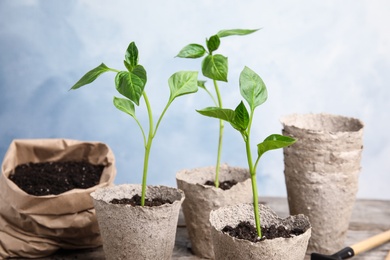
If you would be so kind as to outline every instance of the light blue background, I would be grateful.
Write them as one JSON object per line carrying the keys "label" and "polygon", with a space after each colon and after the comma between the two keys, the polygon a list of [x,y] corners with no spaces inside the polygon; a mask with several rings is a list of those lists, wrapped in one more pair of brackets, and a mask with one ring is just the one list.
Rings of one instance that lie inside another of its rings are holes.
{"label": "light blue background", "polygon": [[[116,183],[137,183],[141,181],[143,150],[141,134],[132,118],[116,110],[112,103],[112,97],[117,94],[114,87],[114,74],[103,75],[95,84],[76,91],[67,91],[84,73],[102,63],[121,70],[124,52],[130,41],[135,41],[140,50],[140,63],[144,65],[148,73],[147,91],[155,113],[160,113],[169,95],[167,81],[170,75],[179,70],[198,70],[200,60],[187,60],[174,57],[182,47],[191,42],[204,43],[204,39],[223,29],[240,28],[264,28],[257,33],[243,37],[223,38],[220,52],[229,57],[229,84],[221,84],[226,107],[235,107],[241,99],[238,90],[238,75],[245,65],[259,73],[267,85],[269,93],[268,101],[258,109],[254,124],[252,140],[259,141],[270,134],[281,132],[280,116],[292,113],[324,112],[356,117],[365,122],[364,145],[359,197],[390,199],[390,139],[389,135],[390,57],[390,2],[353,0],[341,1],[278,1],[181,1],[177,0],[159,1],[111,1],[95,0],[71,1],[1,0],[0,5],[0,157],[2,158],[12,138],[67,138],[105,142],[112,148],[116,156],[118,172]],[[212,104],[203,91],[195,95],[182,97],[171,106],[157,134],[151,156],[148,183],[175,186],[175,173],[180,169],[214,165],[216,153],[217,121],[198,115],[195,110]],[[285,196],[282,150],[266,153],[260,164],[258,175],[260,195]],[[232,165],[247,166],[241,137],[227,124],[225,139],[223,161]],[[145,118],[145,107],[141,106],[137,111],[138,118]]]}

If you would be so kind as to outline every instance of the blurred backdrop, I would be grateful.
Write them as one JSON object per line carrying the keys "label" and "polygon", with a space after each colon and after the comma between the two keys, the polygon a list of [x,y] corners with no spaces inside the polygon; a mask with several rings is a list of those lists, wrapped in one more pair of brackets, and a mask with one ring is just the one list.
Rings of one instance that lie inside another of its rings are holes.
{"label": "blurred backdrop", "polygon": [[[267,102],[257,109],[251,138],[256,144],[272,133],[281,133],[280,116],[292,113],[331,113],[359,118],[365,123],[363,160],[358,197],[390,199],[390,140],[389,129],[390,63],[390,1],[335,0],[325,1],[300,0],[296,1],[192,1],[184,0],[149,1],[57,0],[48,1],[30,0],[1,0],[0,6],[0,157],[3,157],[13,138],[67,138],[106,142],[115,152],[118,172],[116,183],[141,183],[143,149],[142,136],[133,119],[112,106],[112,97],[117,94],[114,85],[114,74],[106,73],[94,84],[75,91],[68,90],[86,72],[103,62],[109,67],[123,69],[124,53],[130,41],[135,41],[139,49],[141,63],[148,72],[147,90],[154,112],[159,115],[169,96],[167,79],[177,70],[199,70],[201,61],[175,58],[180,49],[189,43],[204,43],[205,39],[222,29],[245,28],[263,28],[257,32],[248,36],[223,38],[220,52],[229,57],[229,82],[220,85],[225,107],[235,107],[241,99],[238,88],[238,77],[244,66],[248,66],[262,77],[267,86],[269,94]],[[214,165],[216,156],[218,121],[198,115],[194,110],[213,105],[203,90],[195,94],[177,99],[166,114],[155,139],[150,161],[148,183],[175,186],[175,173],[180,169]],[[259,196],[286,196],[283,172],[283,157],[281,149],[264,155],[258,169]],[[227,124],[222,161],[232,165],[246,167],[245,150],[240,135]],[[136,111],[139,118],[145,118],[145,108],[142,104]]]}

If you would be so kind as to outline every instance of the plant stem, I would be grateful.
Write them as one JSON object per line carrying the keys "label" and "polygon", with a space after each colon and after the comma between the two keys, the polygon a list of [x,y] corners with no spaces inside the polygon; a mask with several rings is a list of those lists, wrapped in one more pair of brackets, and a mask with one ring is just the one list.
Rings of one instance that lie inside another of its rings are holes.
{"label": "plant stem", "polygon": [[121,71],[116,69],[111,68],[107,68],[109,69],[107,70],[117,73]]}
{"label": "plant stem", "polygon": [[253,201],[254,212],[255,222],[257,233],[259,238],[263,237],[262,236],[261,228],[260,223],[260,216],[258,204],[258,195],[257,186],[256,171],[258,160],[256,162],[254,166],[253,163],[250,145],[250,131],[253,118],[254,111],[253,107],[251,110],[249,122],[247,129],[247,131],[243,133],[244,141],[245,139],[247,157],[249,170],[250,174],[252,187]]}
{"label": "plant stem", "polygon": [[147,180],[148,164],[150,151],[153,139],[155,136],[161,121],[172,101],[172,100],[169,101],[165,107],[159,118],[155,128],[154,127],[153,117],[151,108],[150,103],[146,94],[146,92],[143,92],[143,95],[147,109],[148,113],[149,123],[149,130],[147,142],[145,148],[144,165],[143,174],[142,185],[141,202],[141,206],[144,206],[146,193]]}
{"label": "plant stem", "polygon": [[256,227],[257,233],[260,238],[262,237],[260,223],[260,218],[258,204],[258,196],[257,187],[256,174],[256,170],[253,166],[252,157],[250,147],[250,137],[246,135],[246,150],[251,180],[253,197],[254,214]]}
{"label": "plant stem", "polygon": [[141,131],[143,137],[144,145],[145,147],[147,144],[147,142],[145,133],[143,128],[141,124],[137,118],[135,116],[134,118]]}
{"label": "plant stem", "polygon": [[153,134],[153,139],[156,134],[158,128],[162,119],[170,105],[172,101],[169,101],[165,107],[158,120],[155,128]]}
{"label": "plant stem", "polygon": [[214,97],[211,93],[207,88],[204,88],[204,89],[208,95],[209,95],[213,102],[216,107],[218,107],[218,104]]}
{"label": "plant stem", "polygon": [[149,159],[150,151],[154,135],[153,133],[154,131],[153,117],[151,107],[147,96],[145,91],[144,90],[143,95],[148,112],[149,124],[149,132],[147,142],[145,148],[144,160],[143,173],[142,183],[141,202],[141,206],[144,206],[145,204],[146,189],[147,183],[148,163]]}
{"label": "plant stem", "polygon": [[255,220],[256,228],[259,239],[260,237],[261,239],[262,235],[260,224],[260,214],[258,204],[258,195],[257,188],[256,171],[253,175],[251,172],[251,180],[253,196],[253,201]]}
{"label": "plant stem", "polygon": [[[223,138],[224,128],[224,122],[221,118],[219,121],[219,131],[218,148],[217,157],[216,168],[215,183],[215,187],[218,188],[219,186],[219,180],[220,164],[222,149]],[[214,85],[217,97],[218,103],[218,107],[221,108],[222,108],[222,100],[218,86],[217,81],[215,80],[213,80]]]}

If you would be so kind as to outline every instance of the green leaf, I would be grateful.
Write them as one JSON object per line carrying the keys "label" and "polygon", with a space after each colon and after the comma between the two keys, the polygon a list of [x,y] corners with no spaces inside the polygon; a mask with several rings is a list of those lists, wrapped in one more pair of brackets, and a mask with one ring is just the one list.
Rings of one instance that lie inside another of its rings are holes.
{"label": "green leaf", "polygon": [[142,65],[137,65],[137,66],[133,68],[132,73],[133,74],[137,77],[142,81],[145,86],[147,81],[147,76],[146,71]]}
{"label": "green leaf", "polygon": [[268,151],[281,148],[291,145],[296,142],[296,140],[290,137],[277,134],[273,134],[265,138],[263,142],[257,145],[258,149],[258,157],[263,156],[261,155]]}
{"label": "green leaf", "polygon": [[133,67],[125,60],[124,59],[124,64],[128,71],[131,72],[133,69]]}
{"label": "green leaf", "polygon": [[197,80],[198,74],[198,72],[192,71],[180,71],[175,73],[169,78],[168,82],[170,89],[170,95],[169,102],[172,102],[175,98],[179,96],[197,92],[198,88]]}
{"label": "green leaf", "polygon": [[206,81],[204,80],[199,80],[197,81],[198,87],[205,89],[206,89],[206,84],[205,86]]}
{"label": "green leaf", "polygon": [[77,89],[92,82],[102,74],[110,70],[103,62],[102,64],[86,73],[83,77],[72,86],[71,89]]}
{"label": "green leaf", "polygon": [[221,119],[231,123],[234,121],[235,111],[234,111],[231,109],[227,109],[216,107],[209,107],[199,110],[195,110],[199,113],[205,116]]}
{"label": "green leaf", "polygon": [[239,78],[240,92],[242,96],[247,101],[250,106],[251,110],[253,110],[260,105],[266,101],[268,96],[266,87],[262,79],[253,71],[246,66],[241,73]]}
{"label": "green leaf", "polygon": [[214,55],[210,55],[206,56],[204,60],[202,62],[202,72],[204,76],[214,80],[222,81],[227,82],[228,68],[228,59],[222,55],[218,54]]}
{"label": "green leaf", "polygon": [[116,88],[118,92],[132,101],[137,105],[139,105],[139,101],[143,93],[144,88],[146,83],[146,72],[141,65],[137,65],[133,70],[133,72],[124,71],[118,72],[116,76],[115,81]]}
{"label": "green leaf", "polygon": [[199,110],[195,110],[199,113],[205,116],[211,117],[226,121],[230,123],[234,129],[235,129],[241,132],[245,131],[249,124],[249,115],[242,101],[237,107],[236,110],[229,109],[216,107],[209,107]]}
{"label": "green leaf", "polygon": [[177,57],[184,58],[199,58],[205,55],[206,51],[206,50],[202,45],[198,44],[190,44],[181,49]]}
{"label": "green leaf", "polygon": [[239,105],[236,107],[233,119],[233,123],[231,123],[233,127],[234,128],[241,132],[246,130],[249,124],[249,114],[243,102],[241,101]]}
{"label": "green leaf", "polygon": [[218,49],[220,45],[220,39],[218,35],[214,35],[210,37],[211,38],[207,40],[207,47],[208,49],[210,54],[214,51]]}
{"label": "green leaf", "polygon": [[133,103],[133,102],[128,99],[121,98],[115,97],[114,96],[113,102],[116,108],[128,114],[134,118],[135,118],[135,107]]}
{"label": "green leaf", "polygon": [[[131,68],[134,68],[137,64],[138,66],[138,50],[135,43],[133,42],[131,42],[128,47],[125,54],[125,61],[129,64]],[[132,69],[128,70],[131,71],[132,71]]]}
{"label": "green leaf", "polygon": [[259,30],[260,29],[231,29],[227,30],[222,30],[217,33],[217,34],[220,38],[229,36],[238,35],[238,36],[247,35],[255,32]]}

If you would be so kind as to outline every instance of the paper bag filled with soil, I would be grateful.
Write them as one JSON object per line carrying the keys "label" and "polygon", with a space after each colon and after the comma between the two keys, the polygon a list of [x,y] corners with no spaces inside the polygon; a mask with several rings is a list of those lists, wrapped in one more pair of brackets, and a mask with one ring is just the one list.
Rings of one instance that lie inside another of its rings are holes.
{"label": "paper bag filled with soil", "polygon": [[[34,139],[32,140],[15,140],[11,143],[2,163],[2,173],[0,177],[0,258],[17,257],[37,258],[49,255],[61,248],[68,249],[76,249],[97,247],[102,244],[93,204],[90,194],[99,187],[104,187],[113,184],[116,171],[113,152],[106,144],[97,142],[86,142],[64,139]],[[38,196],[29,194],[24,191],[9,178],[14,173],[16,166],[29,163],[55,162],[83,161],[95,165],[103,165],[104,167],[98,184],[89,188],[77,188],[55,195],[46,195]]]}

